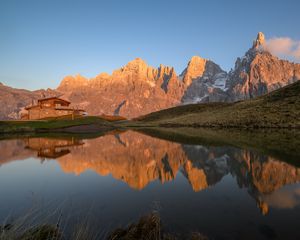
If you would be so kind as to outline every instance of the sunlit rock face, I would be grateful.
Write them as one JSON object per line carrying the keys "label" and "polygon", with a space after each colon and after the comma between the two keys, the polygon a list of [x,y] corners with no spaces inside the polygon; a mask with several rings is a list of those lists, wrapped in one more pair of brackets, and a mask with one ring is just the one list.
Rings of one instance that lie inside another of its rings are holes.
{"label": "sunlit rock face", "polygon": [[64,78],[57,90],[66,98],[76,105],[87,110],[88,114],[109,114],[120,115],[131,118],[135,117],[184,103],[207,101],[225,101],[226,95],[224,92],[226,81],[226,72],[221,69],[218,65],[209,60],[194,56],[189,62],[187,67],[178,78],[173,67],[165,66],[161,64],[157,69],[147,65],[146,62],[139,58],[132,61],[123,67],[115,71],[110,75],[103,73],[91,79],[86,79],[79,75],[74,77],[70,76]]}
{"label": "sunlit rock face", "polygon": [[137,58],[121,68],[113,72],[112,75],[105,74],[100,74],[94,78],[88,80],[81,77],[66,77],[61,83],[57,90],[74,104],[84,109],[91,115],[105,114],[114,115],[120,115],[131,118],[180,104],[180,100],[184,90],[183,84],[178,78],[174,68],[161,65],[157,69],[149,66],[142,59]]}
{"label": "sunlit rock face", "polygon": [[181,75],[183,79],[183,81],[186,87],[188,87],[194,80],[199,78],[202,77],[206,67],[206,63],[209,61],[206,59],[204,59],[198,56],[193,56],[189,62],[186,68],[182,73]]}
{"label": "sunlit rock face", "polygon": [[266,47],[265,46],[265,37],[263,33],[261,32],[260,31],[257,35],[256,41],[255,39],[253,42],[252,50],[253,49],[257,49]]}
{"label": "sunlit rock face", "polygon": [[285,60],[281,60],[267,51],[265,47],[265,38],[262,32],[257,34],[257,38],[254,42],[252,48],[249,49],[243,57],[237,58],[234,69],[229,72],[228,79],[228,87],[229,101],[233,101],[252,98],[262,95],[292,83],[300,79],[300,64],[293,63]]}
{"label": "sunlit rock face", "polygon": [[219,67],[220,66],[209,60],[194,56],[189,62],[187,68],[182,72],[181,76],[185,85],[186,90],[185,91],[182,100],[183,103],[212,102],[219,101],[226,101],[226,95],[225,91],[226,89],[227,73]]}

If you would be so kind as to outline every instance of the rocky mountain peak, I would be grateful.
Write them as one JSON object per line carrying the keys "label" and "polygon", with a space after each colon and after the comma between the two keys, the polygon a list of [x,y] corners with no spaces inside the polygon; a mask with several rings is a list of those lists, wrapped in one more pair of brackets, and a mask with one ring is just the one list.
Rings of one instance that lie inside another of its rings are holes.
{"label": "rocky mountain peak", "polygon": [[208,60],[200,57],[198,56],[193,56],[190,60],[188,64],[188,70],[193,71],[197,74],[200,75],[202,74],[204,70],[203,70],[205,67],[205,65]]}
{"label": "rocky mountain peak", "polygon": [[148,68],[148,66],[146,62],[140,58],[137,58],[127,63],[127,65],[122,68],[123,70],[132,71],[132,70],[135,71],[140,71],[144,70]]}
{"label": "rocky mountain peak", "polygon": [[101,72],[98,76],[97,74],[97,78],[105,79],[110,78],[110,75],[108,73],[104,72],[102,74]]}
{"label": "rocky mountain peak", "polygon": [[255,39],[253,42],[252,50],[253,49],[257,49],[261,47],[264,47],[265,43],[265,37],[263,33],[261,32],[260,31],[257,35],[256,41]]}
{"label": "rocky mountain peak", "polygon": [[61,82],[57,90],[61,91],[68,91],[79,87],[86,86],[88,83],[88,79],[79,74],[75,75],[77,76],[72,76],[70,75],[65,77]]}
{"label": "rocky mountain peak", "polygon": [[256,39],[253,44],[252,48],[248,50],[244,56],[240,58],[237,58],[234,70],[229,73],[229,81],[230,85],[229,89],[231,97],[229,98],[233,101],[244,99],[253,98],[277,89],[291,83],[295,82],[300,74],[300,64],[296,64],[283,60],[282,60],[268,52],[265,46],[265,38],[263,33],[259,32]]}
{"label": "rocky mountain peak", "polygon": [[176,73],[173,67],[162,65],[164,64],[160,64],[159,68],[158,69],[158,77],[164,74],[171,75],[177,76],[176,75]]}
{"label": "rocky mountain peak", "polygon": [[206,64],[208,60],[206,59],[204,59],[198,56],[193,56],[189,62],[187,68],[182,72],[181,76],[183,77],[183,81],[185,85],[185,86],[189,86],[192,82],[194,80],[198,78],[202,77],[203,73],[204,73]]}

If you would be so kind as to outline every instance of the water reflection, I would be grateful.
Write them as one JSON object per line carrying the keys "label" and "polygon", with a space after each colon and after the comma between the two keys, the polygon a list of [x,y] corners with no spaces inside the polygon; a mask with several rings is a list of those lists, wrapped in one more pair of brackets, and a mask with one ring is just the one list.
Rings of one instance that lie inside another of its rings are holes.
{"label": "water reflection", "polygon": [[[116,179],[125,182],[129,187],[139,190],[143,189],[151,182],[158,180],[162,183],[174,180],[179,172],[187,179],[193,191],[197,192],[213,186],[221,181],[224,176],[229,174],[235,178],[236,182],[240,188],[246,188],[255,201],[263,214],[267,214],[270,206],[276,208],[292,208],[300,204],[300,189],[296,186],[290,185],[300,181],[300,169],[281,160],[250,150],[225,146],[219,147],[199,145],[187,145],[163,140],[132,131],[121,133],[113,133],[97,138],[85,140],[74,138],[28,138],[0,141],[1,157],[0,165],[7,163],[32,157],[43,160],[54,159],[58,163],[63,172],[78,175],[90,169],[103,177],[110,174]],[[290,186],[282,188],[285,184]]]}
{"label": "water reflection", "polygon": [[24,140],[25,142],[25,148],[27,148],[33,150],[37,152],[37,157],[55,159],[70,153],[69,147],[76,146],[84,144],[82,140],[80,140],[73,138],[62,139],[40,138],[28,138]]}

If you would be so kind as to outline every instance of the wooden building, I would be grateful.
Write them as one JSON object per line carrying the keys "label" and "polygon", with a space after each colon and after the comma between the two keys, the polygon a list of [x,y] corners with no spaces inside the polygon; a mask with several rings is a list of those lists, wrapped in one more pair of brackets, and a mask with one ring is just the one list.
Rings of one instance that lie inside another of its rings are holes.
{"label": "wooden building", "polygon": [[86,114],[84,110],[80,109],[75,109],[70,107],[71,102],[68,101],[57,97],[48,97],[50,98],[39,99],[36,105],[27,106],[25,109],[28,112],[24,114],[21,117],[22,120],[32,120],[49,118],[53,117],[68,116],[66,115],[77,116],[84,115]]}

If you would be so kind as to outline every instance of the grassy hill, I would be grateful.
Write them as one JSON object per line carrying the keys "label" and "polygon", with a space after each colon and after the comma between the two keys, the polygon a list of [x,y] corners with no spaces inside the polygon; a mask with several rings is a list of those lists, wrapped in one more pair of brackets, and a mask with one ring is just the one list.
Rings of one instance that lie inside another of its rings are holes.
{"label": "grassy hill", "polygon": [[263,96],[254,99],[232,103],[206,103],[186,105],[176,107],[152,113],[141,117],[136,120],[137,125],[159,126],[182,127],[229,127],[252,128],[300,128],[300,81],[299,81]]}

